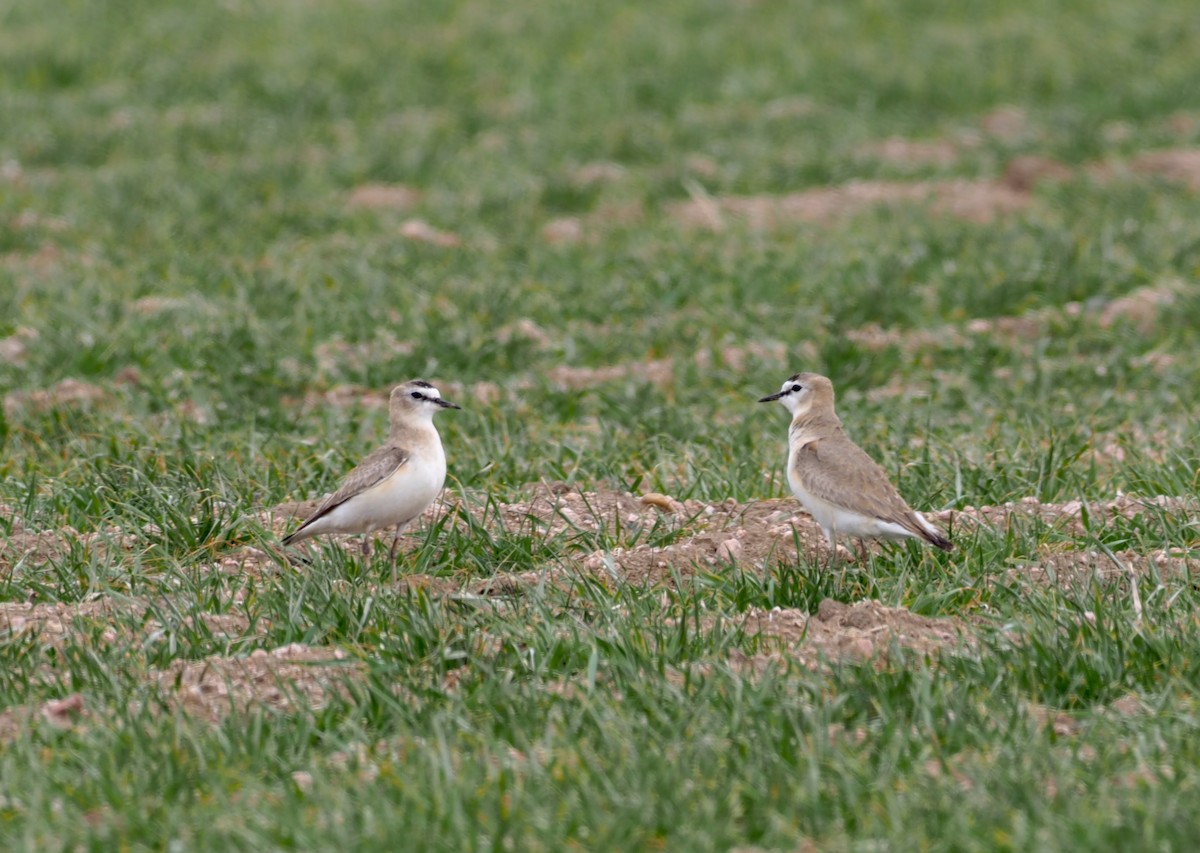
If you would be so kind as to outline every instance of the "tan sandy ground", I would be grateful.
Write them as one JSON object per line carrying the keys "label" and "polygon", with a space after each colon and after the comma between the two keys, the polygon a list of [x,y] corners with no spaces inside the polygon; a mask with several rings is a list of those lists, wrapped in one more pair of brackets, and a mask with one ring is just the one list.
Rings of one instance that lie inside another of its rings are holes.
{"label": "tan sandy ground", "polygon": [[[638,495],[614,491],[582,492],[562,484],[544,484],[531,488],[525,501],[498,505],[499,519],[492,521],[450,497],[428,509],[422,522],[430,523],[447,511],[476,513],[476,524],[501,523],[508,531],[521,531],[557,542],[561,559],[546,568],[558,571],[581,570],[602,579],[640,584],[666,583],[677,574],[688,576],[733,564],[758,567],[771,560],[796,562],[800,548],[806,560],[826,562],[831,556],[818,526],[793,498],[780,498],[746,503],[682,501],[657,493]],[[1111,520],[1197,513],[1197,500],[1187,497],[1123,495],[1108,501],[1043,503],[1032,497],[1001,505],[926,513],[930,519],[955,535],[970,535],[976,527],[1003,533],[1012,524],[1039,523],[1057,532],[1063,539],[1062,549],[1027,556],[1028,566],[1058,569],[1071,566],[1113,564],[1109,554],[1077,547],[1070,539],[1090,539],[1086,530],[1099,531]],[[18,523],[13,534],[0,543],[0,572],[63,557],[74,543],[97,549],[131,550],[140,547],[139,533],[114,530],[84,534],[68,529],[37,532],[23,530]],[[229,576],[286,570],[277,553],[243,545],[218,558],[210,568]],[[258,514],[257,520],[282,537],[315,507],[317,500],[282,505]],[[1169,573],[1190,570],[1191,559],[1186,552],[1159,552],[1121,557],[1132,564]],[[613,532],[622,527],[644,539],[665,538],[665,544],[644,543],[597,552],[579,544],[600,531]],[[520,576],[474,579],[475,584],[521,583]],[[335,537],[332,541],[357,552],[359,537]],[[420,536],[408,535],[404,540],[408,550],[416,546]],[[867,543],[869,554],[891,546]],[[1,516],[12,508],[0,507]]]}
{"label": "tan sandy ground", "polygon": [[730,663],[738,668],[758,672],[768,667],[803,666],[812,670],[825,663],[872,660],[878,667],[886,666],[893,651],[898,649],[924,656],[955,650],[970,644],[966,620],[953,617],[927,617],[914,614],[903,608],[885,606],[875,600],[863,600],[852,605],[827,599],[820,603],[817,613],[812,615],[793,609],[776,608],[771,610],[752,609],[743,614],[720,617],[728,625],[759,639],[759,651],[749,655],[737,649],[730,653]]}
{"label": "tan sandy ground", "polygon": [[[493,597],[528,594],[539,583],[566,587],[585,576],[607,585],[622,583],[665,588],[698,575],[731,570],[760,571],[773,561],[796,562],[798,547],[807,561],[830,558],[818,527],[792,498],[747,503],[680,501],[663,494],[637,495],[611,491],[583,493],[564,485],[542,484],[520,502],[502,505],[489,523],[526,531],[559,543],[558,556],[539,570],[492,577],[403,577],[401,583],[435,595]],[[714,616],[724,627],[760,640],[754,654],[734,652],[727,663],[750,674],[784,664],[814,667],[824,661],[871,660],[885,666],[893,649],[904,648],[921,656],[970,646],[969,624],[961,618],[929,618],[867,600],[849,605],[825,600],[814,616],[791,609]],[[1004,568],[996,577],[1025,584],[1075,586],[1155,571],[1164,582],[1191,578],[1198,560],[1192,551],[1112,554],[1075,543],[1085,537],[1084,512],[1093,531],[1114,519],[1197,512],[1191,498],[1123,496],[1107,502],[1047,504],[1032,500],[931,514],[931,519],[962,537],[978,526],[1003,531],[1009,525],[1044,524],[1061,534],[1061,541]],[[148,670],[146,680],[168,706],[210,720],[253,706],[286,710],[317,706],[364,670],[340,649],[294,646],[242,655],[215,655],[199,660],[176,660],[164,670]],[[137,646],[154,642],[163,633],[162,614],[172,612],[169,603],[132,598],[99,597],[79,604],[8,603],[0,606],[0,637],[29,637],[41,650],[73,640]],[[73,540],[111,549],[138,549],[138,532],[25,531],[13,520],[15,532],[0,547],[0,571],[16,571],[66,553]],[[0,716],[0,733],[18,731],[37,715],[53,725],[73,726],[88,719],[87,698],[67,698],[35,707],[10,708]],[[198,615],[212,635],[232,640],[259,638],[268,626],[251,622],[239,597],[232,594],[226,612]],[[243,547],[211,563],[211,570],[227,576],[313,570],[303,566],[284,567],[262,550]],[[599,529],[613,530],[616,525],[671,535],[668,543],[590,552],[576,541]],[[259,521],[282,534],[313,504],[286,505],[260,514]],[[427,521],[448,507],[432,507]],[[0,514],[12,519],[12,508],[2,507]],[[357,548],[357,541],[347,536],[345,547]],[[419,537],[409,537],[408,548],[416,547]]]}
{"label": "tan sandy ground", "polygon": [[[210,656],[198,661],[176,659],[164,670],[151,668],[144,672],[146,684],[154,690],[167,709],[216,723],[231,713],[243,713],[256,708],[297,714],[321,708],[331,696],[345,690],[347,681],[362,677],[363,669],[360,663],[348,660],[344,650],[292,644],[271,650],[259,649],[244,657]],[[39,718],[56,728],[64,729],[103,723],[104,709],[90,707],[87,694],[76,692],[59,699],[0,710],[0,743],[17,738]],[[44,684],[60,683],[50,671],[43,676]]]}

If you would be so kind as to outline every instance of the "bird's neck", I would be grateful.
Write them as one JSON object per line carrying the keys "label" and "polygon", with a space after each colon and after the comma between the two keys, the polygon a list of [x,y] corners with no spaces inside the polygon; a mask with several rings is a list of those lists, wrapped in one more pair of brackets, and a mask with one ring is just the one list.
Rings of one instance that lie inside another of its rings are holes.
{"label": "bird's neck", "polygon": [[840,433],[842,429],[840,420],[834,412],[815,412],[809,411],[795,415],[789,429],[789,436],[790,442],[793,446],[802,447],[812,442]]}
{"label": "bird's neck", "polygon": [[432,442],[437,444],[440,440],[431,418],[425,419],[409,420],[403,423],[391,425],[390,436],[393,443],[419,444]]}

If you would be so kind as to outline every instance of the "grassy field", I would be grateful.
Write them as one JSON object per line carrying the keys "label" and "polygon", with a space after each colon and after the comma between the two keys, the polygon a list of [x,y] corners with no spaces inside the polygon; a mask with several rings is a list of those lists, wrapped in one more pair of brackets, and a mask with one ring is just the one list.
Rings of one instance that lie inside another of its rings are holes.
{"label": "grassy field", "polygon": [[[426,850],[1184,850],[1200,835],[1200,592],[1197,588],[1200,342],[1200,22],[1193,1],[806,2],[509,3],[12,0],[0,5],[0,843],[5,849]],[[800,369],[831,376],[847,431],[886,467],[908,500],[952,532],[954,553],[891,545],[831,572],[815,525],[786,491],[784,412],[753,402]],[[451,470],[444,499],[409,536],[396,584],[383,547],[364,566],[353,542],[319,541],[310,567],[274,559],[298,502],[318,498],[385,435],[388,388],[419,375],[465,408],[438,419]]]}

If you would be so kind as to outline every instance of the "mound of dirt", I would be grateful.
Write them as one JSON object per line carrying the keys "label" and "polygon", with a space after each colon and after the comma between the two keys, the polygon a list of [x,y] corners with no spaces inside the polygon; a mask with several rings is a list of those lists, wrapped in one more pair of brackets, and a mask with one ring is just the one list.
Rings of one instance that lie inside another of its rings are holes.
{"label": "mound of dirt", "polygon": [[[89,622],[96,625],[109,624],[118,619],[140,619],[147,606],[143,601],[101,598],[74,604],[58,603],[39,604],[25,603],[0,603],[0,635],[15,637],[27,634],[37,637],[39,643],[50,646],[59,646],[69,641],[78,631],[78,626]],[[110,627],[111,640],[116,640],[116,635]]]}
{"label": "mound of dirt", "polygon": [[816,616],[794,609],[751,609],[739,617],[721,617],[748,635],[760,638],[762,651],[751,656],[738,651],[731,655],[731,662],[737,667],[759,672],[768,667],[791,662],[813,669],[825,662],[872,660],[881,666],[886,665],[890,652],[897,646],[926,656],[967,643],[964,621],[951,618],[933,618],[916,615],[903,608],[887,607],[874,600],[861,601],[851,605],[828,599],[820,603]]}
{"label": "mound of dirt", "polygon": [[243,713],[255,706],[263,706],[280,711],[321,708],[332,695],[344,689],[347,680],[362,676],[362,664],[349,661],[341,649],[292,644],[269,651],[260,648],[246,657],[211,656],[200,661],[175,660],[168,668],[152,676],[167,704],[190,715],[216,722],[231,712]]}
{"label": "mound of dirt", "polygon": [[962,509],[927,514],[930,519],[949,526],[970,525],[984,525],[997,530],[1006,529],[1014,519],[1036,519],[1047,525],[1073,536],[1084,536],[1089,528],[1096,531],[1117,518],[1130,520],[1145,516],[1158,517],[1164,514],[1195,513],[1200,507],[1200,502],[1188,496],[1166,496],[1140,497],[1129,495],[1120,495],[1112,500],[1093,502],[1071,501],[1064,503],[1044,503],[1032,496],[996,506],[977,507],[967,506]]}
{"label": "mound of dirt", "polygon": [[1095,583],[1113,581],[1132,576],[1156,575],[1161,578],[1192,578],[1200,569],[1200,560],[1192,551],[1181,549],[1157,549],[1148,553],[1125,550],[1107,552],[1095,549],[1042,552],[1006,572],[1006,577],[1015,582],[1027,584],[1051,584],[1066,590],[1085,588]]}
{"label": "mound of dirt", "polygon": [[1032,202],[1032,196],[1004,181],[951,179],[938,181],[895,182],[883,181],[853,181],[839,186],[818,188],[780,196],[771,195],[710,197],[696,198],[670,205],[667,212],[683,226],[722,230],[726,218],[741,220],[752,230],[773,230],[797,223],[820,223],[843,217],[858,215],[882,206],[906,204],[928,204],[932,212],[975,222],[988,222],[999,216],[1023,211]]}

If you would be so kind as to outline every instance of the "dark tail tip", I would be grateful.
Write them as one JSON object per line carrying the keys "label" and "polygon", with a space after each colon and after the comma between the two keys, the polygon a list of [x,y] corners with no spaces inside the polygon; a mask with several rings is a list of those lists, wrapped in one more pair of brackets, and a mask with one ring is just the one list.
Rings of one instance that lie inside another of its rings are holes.
{"label": "dark tail tip", "polygon": [[935,534],[931,534],[927,536],[928,541],[936,547],[947,552],[954,550],[954,546],[952,542],[943,536]]}

